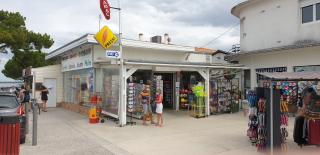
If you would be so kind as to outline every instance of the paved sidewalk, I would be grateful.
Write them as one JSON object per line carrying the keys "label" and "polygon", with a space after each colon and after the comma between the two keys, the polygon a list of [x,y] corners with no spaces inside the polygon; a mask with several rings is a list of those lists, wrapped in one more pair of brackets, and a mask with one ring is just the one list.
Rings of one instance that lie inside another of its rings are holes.
{"label": "paved sidewalk", "polygon": [[[129,154],[129,153],[115,146],[110,142],[96,135],[77,126],[76,124],[84,124],[90,126],[87,122],[87,118],[81,115],[58,108],[53,108],[48,110],[46,113],[42,112],[38,119],[38,146],[32,146],[31,138],[31,134],[28,135],[26,144],[21,145],[21,155],[62,155],[66,154],[75,155],[89,155],[94,154],[98,155],[103,154],[103,155],[120,154]],[[30,133],[32,132],[32,128],[30,126]],[[31,119],[33,114],[30,114]],[[32,120],[30,125],[32,127]]]}
{"label": "paved sidewalk", "polygon": [[[138,124],[134,126],[118,127],[114,122],[108,121],[103,124],[89,124],[86,117],[60,108],[51,109],[46,113],[42,113],[39,118],[39,135],[38,146],[35,147],[31,146],[30,137],[26,144],[22,145],[21,149],[22,155],[33,155],[37,154],[41,155],[62,154],[86,155],[97,154],[127,154],[144,155],[233,155],[239,154],[248,155],[261,155],[250,143],[246,135],[248,118],[243,116],[242,113],[218,115],[200,119],[196,119],[188,116],[186,112],[165,111],[164,116],[164,128],[156,127],[152,125],[147,126],[143,126],[140,120],[135,120]],[[290,152],[305,154],[309,154],[304,151],[314,151],[315,147],[305,147],[301,149],[293,142],[292,138],[293,122],[294,118],[290,119],[288,144]]]}

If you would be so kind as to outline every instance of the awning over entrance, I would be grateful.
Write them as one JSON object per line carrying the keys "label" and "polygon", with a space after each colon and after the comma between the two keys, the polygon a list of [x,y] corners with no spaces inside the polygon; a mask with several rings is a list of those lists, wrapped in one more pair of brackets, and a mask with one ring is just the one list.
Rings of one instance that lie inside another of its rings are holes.
{"label": "awning over entrance", "polygon": [[172,67],[185,67],[198,68],[219,69],[245,69],[247,68],[241,65],[225,64],[219,64],[201,63],[181,62],[174,62],[152,61],[128,60],[124,62],[124,64],[129,65],[137,65],[154,66]]}
{"label": "awning over entrance", "polygon": [[319,81],[320,79],[320,72],[277,72],[273,73],[257,73],[267,78],[272,80],[273,81]]}

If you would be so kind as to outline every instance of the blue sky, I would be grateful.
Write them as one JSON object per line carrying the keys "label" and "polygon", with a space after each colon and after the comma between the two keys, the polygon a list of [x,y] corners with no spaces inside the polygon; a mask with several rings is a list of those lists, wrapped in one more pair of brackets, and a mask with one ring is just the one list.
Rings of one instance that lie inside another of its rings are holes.
{"label": "blue sky", "polygon": [[[238,19],[230,14],[231,7],[244,0],[149,0],[141,0],[137,1],[127,0],[121,0],[123,12],[123,34],[125,38],[138,39],[138,34],[143,33],[146,40],[155,35],[161,35],[168,33],[173,43],[176,44],[194,46],[200,47],[205,45],[213,39],[223,33],[231,27],[238,23]],[[13,1],[5,0],[0,0],[0,9],[15,12],[19,12],[26,17],[26,27],[31,30],[42,33],[47,33],[51,35],[55,42],[54,46],[44,51],[48,52],[61,46],[87,33],[94,33],[98,31],[100,9],[99,8],[99,0],[17,0]],[[229,50],[233,44],[239,43],[239,28],[237,27],[206,47],[217,49]],[[100,25],[107,25],[116,32],[119,30],[117,25],[118,19],[117,12],[113,11],[111,15],[112,20],[108,21],[103,20]],[[0,70],[2,70],[4,64],[11,56],[0,54]],[[109,0],[110,6],[118,6],[117,0]],[[0,81],[5,80],[4,76],[0,73]]]}

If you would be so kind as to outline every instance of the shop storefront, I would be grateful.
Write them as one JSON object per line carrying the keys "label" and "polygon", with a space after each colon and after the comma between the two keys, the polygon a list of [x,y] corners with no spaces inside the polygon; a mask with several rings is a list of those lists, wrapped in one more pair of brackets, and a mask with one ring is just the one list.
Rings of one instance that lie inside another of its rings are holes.
{"label": "shop storefront", "polygon": [[[257,150],[262,152],[275,150],[285,152],[287,152],[289,148],[288,143],[290,141],[297,143],[301,147],[308,145],[320,145],[319,135],[313,133],[318,133],[320,121],[319,120],[320,99],[319,94],[320,90],[319,83],[320,72],[301,72],[289,73],[285,72],[283,73],[259,73],[266,79],[261,86],[253,90],[248,93],[249,109],[249,120],[247,134],[252,144],[257,147]],[[294,129],[292,133],[287,129],[290,122],[289,123],[290,104],[300,109],[298,115],[295,120]],[[293,135],[293,140],[287,138],[291,135]],[[299,99],[295,98],[299,95]]]}
{"label": "shop storefront", "polygon": [[[163,99],[164,109],[178,111],[187,109],[192,117],[204,117],[210,115],[210,95],[209,91],[210,85],[210,81],[217,80],[210,78],[212,70],[236,69],[240,70],[244,68],[239,65],[221,64],[211,64],[211,62],[206,62],[206,54],[202,57],[196,52],[194,47],[189,47],[172,45],[130,40],[123,40],[124,50],[122,55],[124,59],[124,71],[121,78],[120,76],[119,61],[106,57],[107,53],[95,42],[92,35],[86,35],[50,53],[45,59],[60,59],[61,66],[63,74],[64,102],[72,104],[79,104],[83,106],[89,106],[93,98],[101,105],[103,114],[119,119],[121,125],[125,125],[127,115],[140,118],[142,113],[142,109],[139,97],[140,92],[146,85],[150,88],[151,98],[154,98],[155,93],[159,88],[163,94]],[[235,79],[231,81],[231,93],[239,90]],[[188,58],[197,53],[198,62],[189,62]],[[120,92],[120,79],[125,85]],[[232,100],[237,97],[231,95],[228,101],[233,102]],[[220,88],[219,93],[223,94],[226,89]],[[116,51],[118,47],[116,46],[109,49]],[[219,86],[226,85],[218,80]],[[123,103],[119,102],[122,97]]]}

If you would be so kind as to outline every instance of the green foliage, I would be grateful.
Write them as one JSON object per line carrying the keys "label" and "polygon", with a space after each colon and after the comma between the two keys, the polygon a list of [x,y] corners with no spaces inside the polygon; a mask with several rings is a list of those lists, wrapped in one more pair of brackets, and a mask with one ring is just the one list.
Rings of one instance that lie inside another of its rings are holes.
{"label": "green foliage", "polygon": [[14,13],[6,11],[0,10],[0,48],[6,48],[11,49],[11,51],[14,55],[12,59],[7,62],[5,68],[2,72],[5,76],[10,77],[15,79],[21,77],[22,71],[25,68],[29,66],[35,67],[39,67],[49,65],[53,62],[45,62],[45,53],[40,52],[44,48],[50,48],[54,42],[52,38],[47,34],[42,34],[27,30],[25,24],[25,18],[19,13]]}
{"label": "green foliage", "polygon": [[54,63],[50,61],[45,61],[45,55],[47,54],[37,51],[16,51],[14,57],[13,55],[12,59],[7,62],[3,71],[2,72],[5,76],[10,77],[14,79],[20,78],[22,75],[22,70],[30,66],[35,67],[33,68],[40,67],[50,65],[51,65]]}

